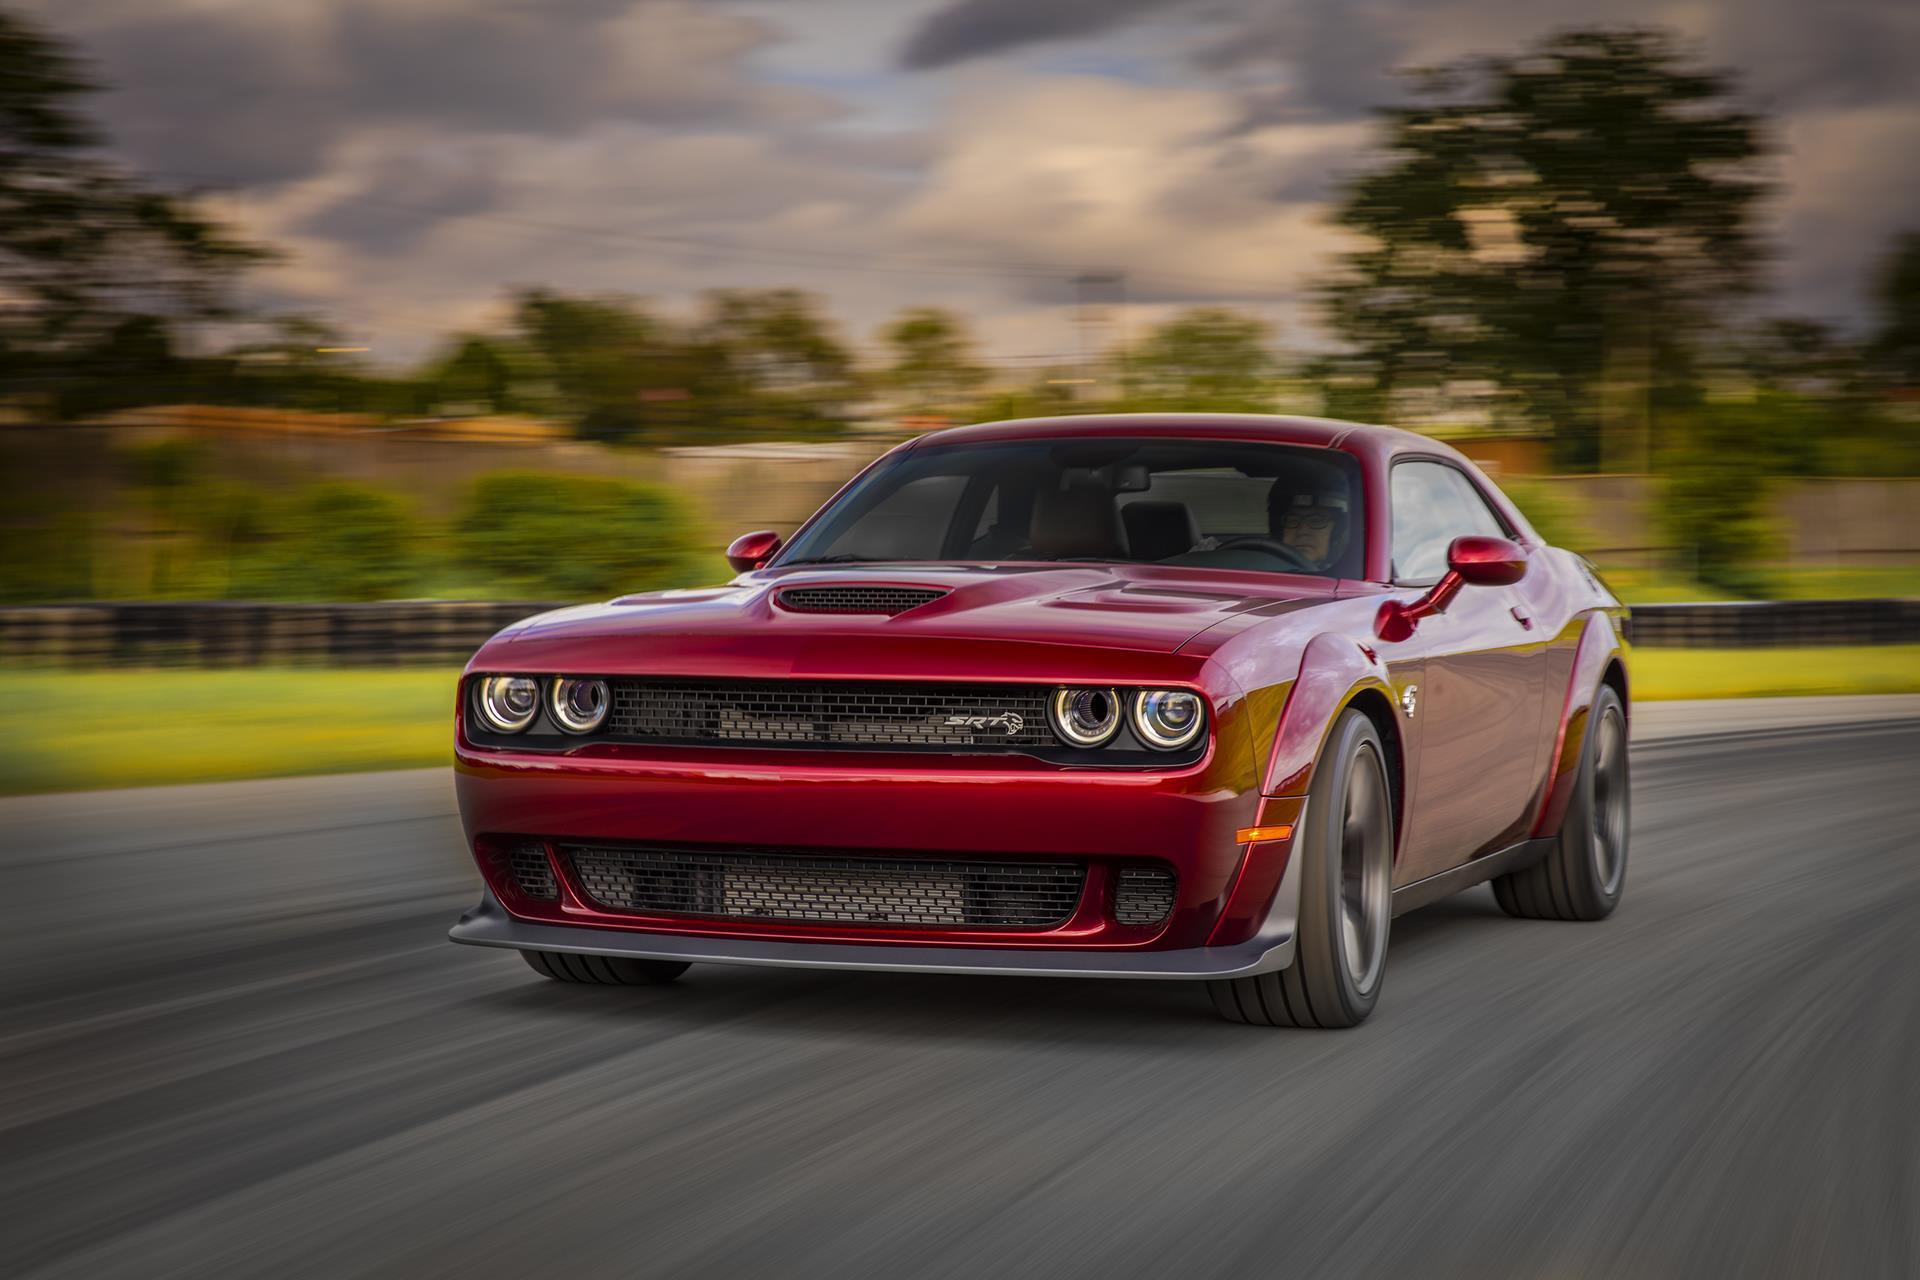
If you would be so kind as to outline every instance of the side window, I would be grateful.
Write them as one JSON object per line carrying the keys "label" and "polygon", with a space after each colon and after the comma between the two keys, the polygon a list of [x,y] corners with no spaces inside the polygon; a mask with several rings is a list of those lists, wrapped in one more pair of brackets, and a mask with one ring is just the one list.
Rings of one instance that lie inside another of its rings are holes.
{"label": "side window", "polygon": [[1465,535],[1507,536],[1508,531],[1467,478],[1453,467],[1433,462],[1410,461],[1392,467],[1390,494],[1392,506],[1392,568],[1395,581],[1424,582],[1439,578],[1447,569],[1447,548],[1454,538]]}

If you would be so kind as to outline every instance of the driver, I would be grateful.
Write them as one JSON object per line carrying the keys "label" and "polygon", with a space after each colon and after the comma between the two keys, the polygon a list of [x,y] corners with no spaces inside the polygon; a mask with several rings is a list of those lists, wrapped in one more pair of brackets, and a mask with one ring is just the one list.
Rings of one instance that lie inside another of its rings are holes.
{"label": "driver", "polygon": [[1346,550],[1350,534],[1346,493],[1314,490],[1287,494],[1276,493],[1270,512],[1272,532],[1277,539],[1302,559],[1305,568],[1315,572],[1325,572],[1338,562]]}

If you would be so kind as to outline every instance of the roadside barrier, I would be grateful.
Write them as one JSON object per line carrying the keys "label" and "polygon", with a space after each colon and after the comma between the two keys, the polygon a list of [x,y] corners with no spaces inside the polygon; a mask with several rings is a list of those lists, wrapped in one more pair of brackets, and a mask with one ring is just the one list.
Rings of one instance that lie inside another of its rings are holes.
{"label": "roadside barrier", "polygon": [[[369,603],[110,602],[63,605],[0,606],[0,663],[73,667],[158,666],[219,667],[277,665],[449,665],[464,662],[486,638],[520,619],[559,605],[539,602],[394,601]],[[1694,648],[1920,644],[1920,600],[1858,600],[1644,605],[1633,609],[1630,637],[1637,646]]]}
{"label": "roadside barrier", "polygon": [[79,667],[148,666],[227,667],[274,665],[447,665],[463,663],[489,636],[519,620],[558,605],[534,602],[394,602],[354,603],[115,602],[51,606],[0,607],[0,662]]}
{"label": "roadside barrier", "polygon": [[1635,606],[1632,610],[1631,637],[1634,643],[1651,647],[1686,648],[1729,648],[1903,644],[1920,642],[1920,599],[1853,599],[1843,600],[1689,603]]}

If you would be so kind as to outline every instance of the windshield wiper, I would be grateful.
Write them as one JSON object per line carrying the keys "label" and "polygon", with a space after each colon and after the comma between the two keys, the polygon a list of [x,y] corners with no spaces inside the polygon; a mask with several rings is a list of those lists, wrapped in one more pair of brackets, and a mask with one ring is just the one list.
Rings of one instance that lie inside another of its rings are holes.
{"label": "windshield wiper", "polygon": [[787,567],[798,565],[865,562],[872,563],[884,562],[882,558],[849,553],[841,553],[832,555],[794,559],[782,562],[779,567]]}

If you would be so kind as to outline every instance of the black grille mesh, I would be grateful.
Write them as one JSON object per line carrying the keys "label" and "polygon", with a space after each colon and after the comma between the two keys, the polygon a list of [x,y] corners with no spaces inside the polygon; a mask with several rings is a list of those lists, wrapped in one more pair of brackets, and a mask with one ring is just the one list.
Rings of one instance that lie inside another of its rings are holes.
{"label": "black grille mesh", "polygon": [[872,746],[1031,748],[1057,745],[1046,719],[1046,688],[1003,685],[931,685],[877,682],[806,683],[783,681],[696,682],[621,679],[612,681],[613,703],[605,729],[610,736],[653,742],[800,744],[849,747]]}
{"label": "black grille mesh", "polygon": [[550,862],[544,848],[537,845],[516,847],[509,856],[509,864],[515,885],[526,897],[537,900],[552,900],[557,897],[557,887]]}
{"label": "black grille mesh", "polygon": [[806,922],[835,922],[946,927],[1047,927],[1070,919],[1081,895],[1085,872],[1083,863],[947,861],[571,845],[562,847],[583,892],[599,907],[652,914],[739,917]]}
{"label": "black grille mesh", "polygon": [[949,592],[944,589],[877,586],[820,586],[789,588],[778,593],[777,599],[782,607],[797,612],[898,614],[940,598]]}
{"label": "black grille mesh", "polygon": [[1114,911],[1116,923],[1127,925],[1148,925],[1162,923],[1171,912],[1175,901],[1176,878],[1172,870],[1124,868],[1118,873]]}

